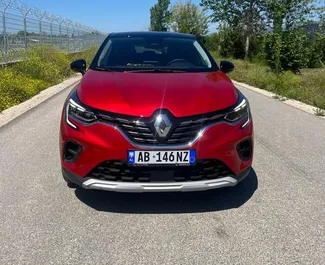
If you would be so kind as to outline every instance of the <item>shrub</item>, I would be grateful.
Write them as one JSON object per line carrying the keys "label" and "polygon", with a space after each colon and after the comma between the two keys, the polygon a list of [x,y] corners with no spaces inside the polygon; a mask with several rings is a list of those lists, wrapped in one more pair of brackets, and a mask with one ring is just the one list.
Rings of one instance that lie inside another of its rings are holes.
{"label": "shrub", "polygon": [[0,111],[20,103],[30,98],[49,86],[58,83],[65,78],[73,74],[69,66],[71,61],[78,58],[85,58],[89,64],[93,57],[98,47],[94,47],[86,51],[73,55],[69,55],[51,46],[37,46],[29,50],[25,61],[20,62],[13,66],[4,68],[0,70]]}
{"label": "shrub", "polygon": [[6,68],[0,71],[0,111],[20,103],[26,100],[39,92],[49,85],[45,82],[40,80],[36,80],[24,75],[17,72],[11,68]]}
{"label": "shrub", "polygon": [[53,84],[59,82],[63,77],[62,73],[61,75],[60,73],[60,69],[54,64],[50,62],[42,60],[42,59],[36,56],[32,55],[28,60],[20,62],[12,67],[15,70],[20,74],[23,74],[33,79],[39,79],[44,81],[50,84]]}
{"label": "shrub", "polygon": [[212,34],[205,36],[202,40],[203,43],[207,48],[208,49],[212,51],[219,51],[220,39],[220,38],[219,34],[215,33],[212,33]]}
{"label": "shrub", "polygon": [[31,54],[36,57],[39,58],[44,61],[49,62],[55,65],[58,69],[60,73],[60,75],[65,77],[71,75],[72,71],[71,71],[69,66],[70,62],[68,57],[66,53],[65,52],[60,50],[53,46],[45,45],[47,46],[36,46],[36,47],[32,49]]}
{"label": "shrub", "polygon": [[[304,33],[299,30],[288,30],[281,33],[270,33],[265,36],[265,54],[268,65],[274,70],[279,71],[288,71],[286,70],[296,71],[303,68],[307,66],[309,59],[309,48],[306,44],[307,37]],[[280,53],[280,59],[275,55]]]}
{"label": "shrub", "polygon": [[325,33],[318,32],[309,42],[308,45],[310,45],[310,58],[307,66],[311,68],[324,67],[325,63]]}
{"label": "shrub", "polygon": [[[284,71],[279,74],[275,74],[269,67],[262,64],[247,62],[241,60],[230,59],[235,65],[235,71],[229,74],[231,78],[239,82],[241,82],[276,93],[277,95],[298,100],[322,109],[325,109],[325,70],[321,69],[303,69],[301,75],[297,75],[290,71]],[[218,63],[221,59],[217,57],[216,53],[212,53]]]}
{"label": "shrub", "polygon": [[242,41],[242,32],[238,29],[234,29],[227,27],[223,27],[220,31],[220,55],[223,57],[244,58],[245,53],[244,49],[244,45]]}
{"label": "shrub", "polygon": [[74,53],[76,54],[69,55],[69,63],[74,60],[82,58],[86,60],[87,64],[88,67],[89,65],[92,61],[96,52],[97,52],[98,48],[94,46],[94,47],[91,48],[85,51],[78,53]]}
{"label": "shrub", "polygon": [[308,97],[308,103],[325,110],[325,69],[307,69],[302,71],[302,86],[304,89],[306,97]]}
{"label": "shrub", "polygon": [[30,49],[26,55],[27,59],[13,66],[15,70],[28,76],[35,79],[40,79],[45,81],[51,84],[54,84],[60,81],[65,77],[71,76],[72,72],[69,68],[69,64],[70,62],[68,56],[63,52],[51,46],[36,46]]}

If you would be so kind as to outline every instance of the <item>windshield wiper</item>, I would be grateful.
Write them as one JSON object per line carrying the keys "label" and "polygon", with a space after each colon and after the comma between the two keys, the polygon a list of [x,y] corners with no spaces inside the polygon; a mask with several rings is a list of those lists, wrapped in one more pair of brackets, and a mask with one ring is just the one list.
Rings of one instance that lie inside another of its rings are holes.
{"label": "windshield wiper", "polygon": [[145,73],[149,72],[160,73],[184,73],[187,71],[175,69],[141,69],[137,70],[129,70],[129,71],[127,70],[123,72],[132,73]]}
{"label": "windshield wiper", "polygon": [[100,71],[104,71],[111,72],[112,70],[107,68],[97,67],[95,67],[94,70]]}

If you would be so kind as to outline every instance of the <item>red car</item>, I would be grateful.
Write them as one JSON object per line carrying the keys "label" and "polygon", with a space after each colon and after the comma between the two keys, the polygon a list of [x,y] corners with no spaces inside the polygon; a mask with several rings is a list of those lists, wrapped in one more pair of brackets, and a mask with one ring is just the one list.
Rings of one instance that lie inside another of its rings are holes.
{"label": "red car", "polygon": [[199,191],[236,185],[249,174],[252,165],[253,145],[253,126],[248,100],[233,84],[226,74],[234,69],[234,65],[227,61],[222,61],[219,68],[209,52],[196,37],[187,34],[151,32],[111,33],[100,47],[88,69],[84,59],[71,62],[72,69],[83,74],[82,80],[70,93],[64,105],[62,114],[60,138],[60,150],[63,176],[70,187],[78,187],[123,192]]}

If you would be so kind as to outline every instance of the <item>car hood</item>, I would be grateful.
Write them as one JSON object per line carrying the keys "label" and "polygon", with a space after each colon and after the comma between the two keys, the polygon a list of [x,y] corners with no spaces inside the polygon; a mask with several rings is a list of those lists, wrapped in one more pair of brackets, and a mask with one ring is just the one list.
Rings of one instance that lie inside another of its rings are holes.
{"label": "car hood", "polygon": [[81,102],[90,107],[110,112],[135,116],[149,117],[158,109],[167,109],[176,117],[181,117],[207,113],[227,108],[235,104],[238,96],[234,86],[231,81],[222,71],[206,73],[136,73],[114,72],[107,72],[88,70],[82,79],[78,88],[78,96]]}

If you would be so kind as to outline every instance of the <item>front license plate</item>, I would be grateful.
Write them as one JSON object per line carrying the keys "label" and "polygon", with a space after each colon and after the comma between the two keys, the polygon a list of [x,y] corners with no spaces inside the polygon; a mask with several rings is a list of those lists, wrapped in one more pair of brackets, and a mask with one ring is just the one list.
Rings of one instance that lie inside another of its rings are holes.
{"label": "front license plate", "polygon": [[168,151],[142,151],[128,150],[128,163],[132,165],[195,165],[196,161],[196,150],[190,150]]}

